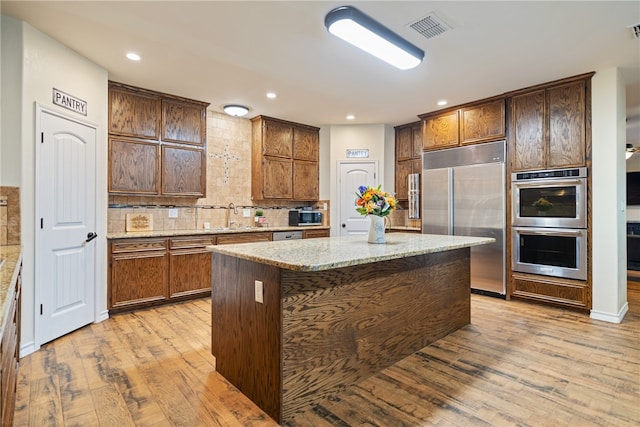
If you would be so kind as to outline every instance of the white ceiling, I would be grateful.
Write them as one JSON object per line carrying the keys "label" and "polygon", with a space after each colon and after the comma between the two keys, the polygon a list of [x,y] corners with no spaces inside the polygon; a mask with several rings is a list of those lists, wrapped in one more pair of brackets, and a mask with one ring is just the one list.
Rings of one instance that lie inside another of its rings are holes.
{"label": "white ceiling", "polygon": [[[201,1],[193,2],[141,1],[110,2],[4,1],[0,3],[2,13],[19,18],[105,68],[112,80],[209,102],[212,109],[220,111],[227,102],[250,106],[250,117],[261,114],[313,125],[382,123],[396,125],[418,120],[416,115],[438,110],[437,101],[444,98],[455,105],[582,73],[618,66],[627,84],[627,113],[633,140],[640,140],[640,39],[634,39],[629,27],[640,23],[640,1],[461,2],[400,1],[346,2],[324,1]],[[425,51],[425,62],[412,70],[400,71],[328,34],[324,26],[324,17],[332,8],[351,3]],[[454,29],[428,40],[407,26],[433,11]],[[129,62],[123,55],[132,50],[143,56],[140,63]],[[267,91],[275,91],[279,97],[272,101],[264,96]],[[349,122],[344,117],[354,113],[356,120]]]}

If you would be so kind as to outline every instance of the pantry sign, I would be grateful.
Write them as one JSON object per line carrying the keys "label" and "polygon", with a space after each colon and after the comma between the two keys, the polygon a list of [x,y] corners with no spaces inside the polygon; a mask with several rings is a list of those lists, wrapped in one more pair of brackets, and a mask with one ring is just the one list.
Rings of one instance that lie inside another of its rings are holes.
{"label": "pantry sign", "polygon": [[87,117],[87,102],[75,97],[68,94],[53,87],[53,102],[54,104],[75,112],[83,115]]}

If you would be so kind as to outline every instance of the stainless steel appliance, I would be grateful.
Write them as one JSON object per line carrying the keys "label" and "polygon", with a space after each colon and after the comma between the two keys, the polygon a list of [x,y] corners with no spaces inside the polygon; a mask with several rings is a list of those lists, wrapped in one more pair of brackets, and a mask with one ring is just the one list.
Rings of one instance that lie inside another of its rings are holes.
{"label": "stainless steel appliance", "polygon": [[292,210],[289,211],[289,225],[292,226],[318,225],[322,225],[322,212],[315,210],[311,210],[303,208]]}
{"label": "stainless steel appliance", "polygon": [[420,175],[416,173],[417,174],[408,174],[408,219],[420,219],[420,206],[419,187],[419,183]]}
{"label": "stainless steel appliance", "polygon": [[512,267],[514,271],[583,280],[587,279],[587,229],[579,229],[520,227],[513,227],[512,239],[513,263]]}
{"label": "stainless steel appliance", "polygon": [[512,225],[517,226],[550,227],[579,228],[586,228],[587,208],[587,172],[586,168],[574,168],[572,169],[548,170],[532,172],[521,172],[512,174]]}
{"label": "stainless steel appliance", "polygon": [[274,241],[291,240],[303,239],[303,235],[302,231],[284,231],[280,232],[273,232],[272,237],[273,242]]}
{"label": "stainless steel appliance", "polygon": [[495,243],[471,248],[471,289],[502,295],[506,294],[505,281],[506,268],[505,260],[505,141],[495,142],[435,151],[425,152],[423,156],[422,191],[422,232],[428,234],[440,234],[491,237],[495,239]]}

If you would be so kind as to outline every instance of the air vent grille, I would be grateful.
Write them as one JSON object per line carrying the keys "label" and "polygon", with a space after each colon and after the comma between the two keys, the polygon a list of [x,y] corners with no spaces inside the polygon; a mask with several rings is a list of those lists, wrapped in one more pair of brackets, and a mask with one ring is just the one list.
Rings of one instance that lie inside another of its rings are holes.
{"label": "air vent grille", "polygon": [[630,28],[633,34],[634,38],[638,39],[639,37],[640,39],[640,24],[637,24],[630,27]]}
{"label": "air vent grille", "polygon": [[443,20],[433,13],[431,13],[426,16],[416,21],[409,25],[413,29],[426,38],[432,38],[452,29],[452,27],[445,23]]}

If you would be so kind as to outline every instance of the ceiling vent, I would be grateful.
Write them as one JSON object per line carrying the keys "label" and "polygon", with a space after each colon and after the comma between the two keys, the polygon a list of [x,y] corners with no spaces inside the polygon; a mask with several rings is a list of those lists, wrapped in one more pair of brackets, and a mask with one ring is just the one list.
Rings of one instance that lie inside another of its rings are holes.
{"label": "ceiling vent", "polygon": [[413,29],[423,36],[428,39],[432,38],[452,29],[452,27],[447,24],[439,17],[435,13],[431,13],[426,16],[408,25]]}
{"label": "ceiling vent", "polygon": [[636,37],[636,39],[640,38],[640,22],[639,24],[633,25],[630,28],[635,39]]}

